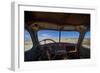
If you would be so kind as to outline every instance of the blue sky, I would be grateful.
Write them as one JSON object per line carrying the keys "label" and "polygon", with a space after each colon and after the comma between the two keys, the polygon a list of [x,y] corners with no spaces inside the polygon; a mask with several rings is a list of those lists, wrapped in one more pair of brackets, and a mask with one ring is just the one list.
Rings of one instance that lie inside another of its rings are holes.
{"label": "blue sky", "polygon": [[25,32],[24,37],[25,41],[30,40],[31,40],[31,38],[29,32],[25,30],[24,34]]}
{"label": "blue sky", "polygon": [[[49,38],[56,38],[54,39],[59,38],[59,32],[58,31],[48,30],[42,30],[38,32],[38,36],[39,40]],[[79,37],[79,33],[75,31],[71,31],[67,32],[69,31],[65,32],[67,31],[62,31],[61,33],[61,37],[64,38],[78,38]],[[30,40],[31,39],[29,34],[25,29],[25,33],[24,37],[25,35],[25,40]],[[85,36],[85,38],[90,38],[90,32],[87,32]]]}

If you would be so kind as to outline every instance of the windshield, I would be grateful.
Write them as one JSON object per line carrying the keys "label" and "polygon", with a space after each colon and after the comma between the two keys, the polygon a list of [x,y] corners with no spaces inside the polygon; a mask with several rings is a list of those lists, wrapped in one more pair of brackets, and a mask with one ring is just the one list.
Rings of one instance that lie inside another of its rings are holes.
{"label": "windshield", "polygon": [[[39,41],[41,41],[45,39],[51,39],[55,41],[56,42],[60,41],[59,40],[59,36],[58,38],[59,34],[59,32],[58,31],[50,30],[41,30],[39,31],[38,32],[38,37]],[[49,40],[47,41],[45,42],[47,43],[51,43],[53,42]],[[44,44],[44,42],[40,42],[40,44]]]}
{"label": "windshield", "polygon": [[[38,37],[39,41],[41,41],[45,39],[50,39],[54,40],[55,42],[68,43],[77,43],[79,36],[79,32],[73,31],[61,31],[61,34],[59,31],[51,30],[42,30],[38,31]],[[48,43],[52,43],[52,41],[48,40],[45,42]],[[40,42],[40,44],[44,44],[44,42]]]}
{"label": "windshield", "polygon": [[61,42],[72,43],[77,43],[78,41],[79,36],[79,32],[73,31],[62,31],[61,34]]}

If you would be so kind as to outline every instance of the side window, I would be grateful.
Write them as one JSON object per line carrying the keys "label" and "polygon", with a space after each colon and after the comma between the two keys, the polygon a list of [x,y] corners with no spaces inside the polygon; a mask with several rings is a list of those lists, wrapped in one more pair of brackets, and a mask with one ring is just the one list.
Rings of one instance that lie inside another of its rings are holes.
{"label": "side window", "polygon": [[86,32],[85,36],[82,43],[82,46],[86,48],[90,48],[90,31],[88,32]]}
{"label": "side window", "polygon": [[30,50],[33,46],[32,40],[30,34],[26,29],[24,32],[24,51],[26,51]]}

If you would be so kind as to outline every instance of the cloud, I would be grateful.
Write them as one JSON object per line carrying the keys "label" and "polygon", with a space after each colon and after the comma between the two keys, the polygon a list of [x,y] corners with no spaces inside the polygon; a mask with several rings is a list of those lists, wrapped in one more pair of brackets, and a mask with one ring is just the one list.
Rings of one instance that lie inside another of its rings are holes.
{"label": "cloud", "polygon": [[47,34],[41,34],[41,36],[46,37],[51,37],[51,35],[46,33]]}
{"label": "cloud", "polygon": [[52,38],[52,35],[51,35],[47,33],[45,34],[43,34],[39,35],[39,40],[47,39],[48,38]]}

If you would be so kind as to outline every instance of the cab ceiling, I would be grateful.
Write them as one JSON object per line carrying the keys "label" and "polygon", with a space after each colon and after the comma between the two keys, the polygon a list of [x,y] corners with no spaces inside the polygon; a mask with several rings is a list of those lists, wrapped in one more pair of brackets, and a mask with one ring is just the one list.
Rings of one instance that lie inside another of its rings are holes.
{"label": "cab ceiling", "polygon": [[39,29],[57,29],[70,30],[74,30],[78,27],[84,27],[88,29],[89,31],[90,27],[90,14],[75,13],[62,13],[58,12],[60,13],[56,12],[39,12],[29,11],[25,11],[24,14],[25,20],[24,18],[25,23],[25,27],[33,27],[31,28],[37,27]]}

